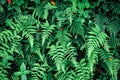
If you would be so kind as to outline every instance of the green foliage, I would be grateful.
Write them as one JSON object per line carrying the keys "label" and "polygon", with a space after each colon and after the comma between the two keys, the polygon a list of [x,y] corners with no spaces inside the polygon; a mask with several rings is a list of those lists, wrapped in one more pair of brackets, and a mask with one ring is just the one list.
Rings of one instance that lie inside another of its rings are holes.
{"label": "green foliage", "polygon": [[118,75],[120,74],[120,49],[119,51],[120,45],[120,1],[116,0],[96,0],[98,1],[92,0],[0,0],[0,80],[119,80],[120,78]]}

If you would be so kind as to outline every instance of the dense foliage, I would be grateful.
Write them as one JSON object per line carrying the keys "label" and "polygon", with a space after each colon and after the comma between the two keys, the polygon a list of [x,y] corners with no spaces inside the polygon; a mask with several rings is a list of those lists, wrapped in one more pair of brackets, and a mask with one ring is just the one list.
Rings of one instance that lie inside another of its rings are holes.
{"label": "dense foliage", "polygon": [[120,0],[0,0],[0,80],[120,80],[120,65]]}

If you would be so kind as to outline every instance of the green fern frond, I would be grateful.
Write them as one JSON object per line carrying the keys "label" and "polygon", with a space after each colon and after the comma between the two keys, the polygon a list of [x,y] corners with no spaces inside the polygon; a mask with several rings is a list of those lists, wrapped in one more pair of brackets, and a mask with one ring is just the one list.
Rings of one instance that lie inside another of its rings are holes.
{"label": "green fern frond", "polygon": [[90,76],[90,70],[88,64],[87,64],[85,59],[81,59],[80,63],[79,64],[75,69],[76,77],[78,80],[90,80],[91,79]]}
{"label": "green fern frond", "polygon": [[42,45],[44,45],[45,41],[51,34],[55,28],[55,25],[50,25],[48,21],[45,21],[47,22],[43,24],[42,27]]}
{"label": "green fern frond", "polygon": [[46,78],[46,68],[45,67],[47,66],[43,65],[45,64],[41,65],[38,63],[34,63],[33,66],[32,70],[31,68],[31,72],[32,78],[30,79],[35,80],[39,80],[44,78],[45,76]]}
{"label": "green fern frond", "polygon": [[76,67],[77,65],[76,57],[75,56],[77,55],[76,48],[71,45],[73,44],[69,43],[68,43],[65,48],[65,52],[66,54],[65,55],[66,59],[71,61]]}
{"label": "green fern frond", "polygon": [[59,44],[54,45],[50,46],[50,51],[48,53],[51,57],[53,61],[54,59],[54,63],[56,66],[58,71],[61,72],[61,71],[65,72],[65,61],[66,63],[65,58],[65,53],[63,47],[58,45]]}
{"label": "green fern frond", "polygon": [[113,80],[118,80],[118,77],[117,77],[119,69],[120,69],[120,60],[118,59],[113,59],[113,66],[112,64],[113,70]]}
{"label": "green fern frond", "polygon": [[88,60],[91,73],[93,73],[93,71],[95,68],[95,64],[99,63],[98,62],[98,55],[99,53],[97,49],[93,51],[89,59]]}
{"label": "green fern frond", "polygon": [[0,80],[3,80],[1,79],[5,80],[9,80],[7,76],[8,74],[7,70],[6,70],[2,67],[0,67]]}
{"label": "green fern frond", "polygon": [[72,69],[71,71],[67,71],[66,73],[61,73],[59,76],[58,80],[75,80],[75,73]]}
{"label": "green fern frond", "polygon": [[43,8],[44,10],[44,4],[46,3],[43,3],[37,6],[36,7],[33,12],[32,16],[40,18],[42,18],[42,16],[44,13]]}
{"label": "green fern frond", "polygon": [[56,8],[56,6],[54,6],[49,3],[47,3],[46,5],[45,3],[44,10],[43,19],[47,19],[49,12],[49,10]]}
{"label": "green fern frond", "polygon": [[115,21],[117,20],[113,20],[109,23],[110,24],[106,26],[109,28],[107,28],[110,32],[110,33],[114,35],[112,36],[116,36],[120,30],[120,26],[119,28],[120,24],[119,22],[120,20]]}
{"label": "green fern frond", "polygon": [[41,53],[40,48],[38,43],[34,43],[36,44],[33,46],[34,47],[30,49],[30,52],[33,53],[37,54],[42,61],[43,61],[43,57],[44,58],[42,54]]}
{"label": "green fern frond", "polygon": [[116,1],[111,1],[110,6],[109,7],[111,11],[112,9],[112,12],[116,14],[120,14],[120,2],[119,1],[115,2]]}
{"label": "green fern frond", "polygon": [[84,31],[83,24],[85,20],[83,19],[85,18],[80,17],[82,18],[78,18],[74,21],[73,22],[73,23],[70,28],[70,32],[74,34],[78,34],[82,36],[84,40],[85,36],[84,38]]}
{"label": "green fern frond", "polygon": [[74,16],[73,12],[71,8],[66,8],[65,13],[66,19],[68,19],[70,23],[71,26]]}
{"label": "green fern frond", "polygon": [[32,48],[34,44],[34,35],[33,37],[32,33],[35,33],[35,29],[34,31],[33,29],[31,33],[31,29],[26,29],[28,30],[23,30],[23,32],[22,37],[23,37],[27,38],[30,43],[31,47]]}
{"label": "green fern frond", "polygon": [[70,40],[71,34],[67,32],[69,31],[65,29],[62,30],[56,32],[58,33],[54,36],[57,38],[57,42],[60,43],[60,44],[65,46]]}
{"label": "green fern frond", "polygon": [[104,31],[106,27],[106,25],[104,25],[109,23],[109,19],[104,15],[101,13],[98,14],[96,14],[94,19],[94,23],[99,27],[101,31]]}
{"label": "green fern frond", "polygon": [[103,46],[106,41],[107,35],[103,32],[102,32],[98,26],[91,28],[91,31],[88,32],[88,34],[87,45],[86,43],[87,46],[88,58],[90,57],[93,50],[101,46]]}
{"label": "green fern frond", "polygon": [[112,67],[113,63],[113,58],[112,54],[108,52],[105,50],[100,50],[99,57],[100,55],[100,60],[103,64],[102,65],[109,74],[111,76],[113,76],[113,71]]}
{"label": "green fern frond", "polygon": [[2,42],[6,42],[7,44],[8,40],[10,42],[14,39],[13,35],[14,36],[13,32],[10,30],[4,30],[6,31],[2,31],[0,34],[0,41]]}

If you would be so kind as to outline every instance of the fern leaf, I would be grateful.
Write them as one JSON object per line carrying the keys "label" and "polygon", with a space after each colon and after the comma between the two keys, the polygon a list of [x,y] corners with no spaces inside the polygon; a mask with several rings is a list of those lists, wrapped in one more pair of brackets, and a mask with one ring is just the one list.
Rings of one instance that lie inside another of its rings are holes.
{"label": "fern leaf", "polygon": [[50,36],[54,29],[55,25],[49,25],[48,21],[45,21],[47,22],[43,24],[42,29],[43,27],[42,32],[42,45],[44,45],[46,39]]}
{"label": "fern leaf", "polygon": [[101,31],[104,31],[105,29],[105,23],[106,25],[109,21],[109,19],[101,13],[97,14],[96,13],[94,20],[95,24],[99,27]]}
{"label": "fern leaf", "polygon": [[100,52],[101,50],[100,55],[100,59],[101,59],[103,63],[103,67],[107,70],[105,71],[108,71],[109,75],[112,75],[113,77],[113,68],[112,70],[113,61],[112,63],[113,58],[111,54],[111,53],[108,52],[104,50],[102,51],[101,49]]}
{"label": "fern leaf", "polygon": [[71,61],[76,67],[77,65],[76,57],[75,56],[77,55],[76,48],[71,45],[73,44],[69,43],[66,45],[65,52],[66,54],[65,55],[66,59]]}
{"label": "fern leaf", "polygon": [[118,14],[120,14],[120,2],[118,1],[119,2],[112,1],[110,4],[109,8],[111,9],[113,13]]}
{"label": "fern leaf", "polygon": [[80,64],[75,68],[76,76],[78,80],[87,80],[91,79],[90,76],[89,66],[87,64],[85,60],[86,59],[81,59]]}
{"label": "fern leaf", "polygon": [[7,43],[9,40],[10,42],[15,38],[13,36],[15,35],[11,32],[13,31],[7,30],[3,31],[0,33],[0,41],[3,42],[5,41]]}
{"label": "fern leaf", "polygon": [[120,68],[120,60],[118,59],[113,59],[113,66],[112,64],[113,70],[113,80],[118,80],[117,74],[118,76],[118,71]]}
{"label": "fern leaf", "polygon": [[41,65],[38,63],[34,63],[33,68],[31,70],[32,80],[36,80],[43,79],[43,77],[45,76],[46,68],[45,70],[45,65],[43,65],[45,64]]}
{"label": "fern leaf", "polygon": [[56,66],[58,71],[60,72],[61,71],[65,72],[65,63],[64,65],[65,59],[65,55],[64,50],[62,46],[58,46],[58,43],[57,45],[53,45],[50,47],[50,51],[48,53],[51,57],[53,61],[54,59],[54,63]]}
{"label": "fern leaf", "polygon": [[60,43],[60,44],[65,46],[67,42],[71,41],[70,40],[71,34],[69,34],[67,30],[63,30],[61,31],[57,31],[57,34],[54,36],[57,38],[57,42]]}
{"label": "fern leaf", "polygon": [[84,38],[84,29],[82,24],[83,24],[85,20],[83,18],[79,18],[74,21],[73,22],[73,23],[70,28],[70,32],[74,34],[78,34],[82,36],[84,40],[85,36]]}
{"label": "fern leaf", "polygon": [[89,33],[88,31],[89,36],[88,34],[87,44],[88,48],[87,47],[88,51],[88,59],[91,55],[92,51],[96,48],[101,47],[99,46],[103,46],[103,45],[106,41],[107,36],[103,31],[102,33],[100,29],[97,25],[94,29],[93,27]]}

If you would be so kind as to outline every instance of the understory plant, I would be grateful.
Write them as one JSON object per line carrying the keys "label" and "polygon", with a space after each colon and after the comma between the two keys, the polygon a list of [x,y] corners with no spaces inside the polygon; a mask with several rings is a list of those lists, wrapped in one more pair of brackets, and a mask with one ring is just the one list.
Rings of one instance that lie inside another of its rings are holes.
{"label": "understory plant", "polygon": [[0,0],[0,80],[120,80],[120,23],[120,0]]}

